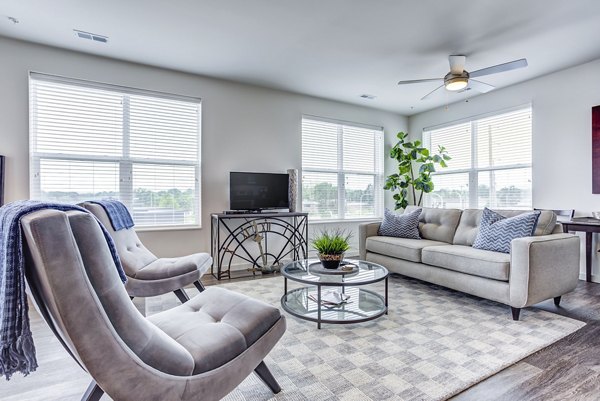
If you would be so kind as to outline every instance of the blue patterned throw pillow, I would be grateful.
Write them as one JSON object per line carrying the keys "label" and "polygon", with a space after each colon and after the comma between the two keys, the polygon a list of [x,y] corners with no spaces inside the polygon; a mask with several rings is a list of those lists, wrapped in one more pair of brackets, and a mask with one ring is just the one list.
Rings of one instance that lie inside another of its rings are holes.
{"label": "blue patterned throw pillow", "polygon": [[522,214],[508,218],[498,213],[487,208],[484,208],[479,228],[479,231],[472,246],[475,248],[505,253],[510,253],[511,243],[513,239],[530,236],[534,233],[540,213],[540,211],[536,211]]}
{"label": "blue patterned throw pillow", "polygon": [[413,239],[421,239],[418,228],[419,226],[419,219],[422,209],[418,208],[410,212],[402,214],[397,214],[385,208],[384,217],[379,229],[379,235]]}

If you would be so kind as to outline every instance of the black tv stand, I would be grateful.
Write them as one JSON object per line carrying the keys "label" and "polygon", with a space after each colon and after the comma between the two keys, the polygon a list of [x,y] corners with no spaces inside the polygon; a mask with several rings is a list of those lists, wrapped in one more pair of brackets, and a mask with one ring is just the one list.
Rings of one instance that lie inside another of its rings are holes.
{"label": "black tv stand", "polygon": [[232,264],[236,262],[245,262],[250,264],[249,271],[254,275],[258,272],[280,267],[285,259],[298,260],[308,258],[308,213],[276,212],[266,210],[261,213],[256,211],[227,211],[223,213],[211,215],[211,254],[213,261],[211,268],[211,274],[219,280],[226,278],[232,278],[231,273]]}

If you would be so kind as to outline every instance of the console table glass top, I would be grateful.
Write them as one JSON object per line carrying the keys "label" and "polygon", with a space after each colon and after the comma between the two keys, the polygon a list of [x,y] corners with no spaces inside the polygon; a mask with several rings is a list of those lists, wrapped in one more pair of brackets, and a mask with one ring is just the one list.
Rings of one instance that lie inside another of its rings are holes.
{"label": "console table glass top", "polygon": [[341,282],[346,285],[363,285],[381,281],[389,275],[388,270],[384,267],[375,263],[365,261],[353,260],[345,260],[345,262],[356,264],[359,268],[358,272],[346,274],[325,274],[315,273],[313,267],[320,264],[319,260],[315,259],[303,260],[295,261],[284,266],[281,271],[282,275],[294,281],[303,283],[316,285],[318,283],[325,286],[339,286]]}
{"label": "console table glass top", "polygon": [[[388,297],[388,280],[389,272],[385,267],[371,262],[352,260],[346,261],[358,265],[358,271],[347,274],[322,274],[314,272],[311,267],[319,264],[319,260],[301,260],[287,264],[282,268],[281,273],[284,277],[284,294],[281,299],[283,309],[294,316],[302,319],[316,322],[319,329],[322,323],[342,324],[347,323],[358,323],[374,319],[387,313]],[[324,294],[331,290],[335,290],[350,297],[347,303],[334,306],[324,306],[319,302]],[[385,281],[384,296],[371,289],[362,288],[363,286],[381,281]],[[300,283],[307,284],[307,286],[288,290],[288,279]]]}

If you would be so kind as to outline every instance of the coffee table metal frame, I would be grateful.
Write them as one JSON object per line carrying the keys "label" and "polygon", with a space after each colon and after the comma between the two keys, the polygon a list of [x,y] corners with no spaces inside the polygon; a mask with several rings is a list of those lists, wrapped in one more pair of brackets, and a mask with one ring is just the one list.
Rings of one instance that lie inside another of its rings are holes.
{"label": "coffee table metal frame", "polygon": [[[311,259],[295,261],[287,264],[281,269],[281,273],[284,277],[284,294],[281,298],[281,304],[283,309],[287,312],[296,317],[304,320],[316,322],[319,330],[322,323],[337,324],[344,324],[359,323],[372,320],[388,314],[388,282],[389,274],[388,270],[384,267],[375,263],[365,261],[351,260],[349,262],[359,264],[359,273],[349,274],[350,280],[345,282],[345,275],[333,275],[310,273],[310,265],[320,262]],[[340,287],[343,294],[347,288],[357,288],[359,293],[365,293],[382,301],[382,306],[379,311],[370,316],[360,316],[356,318],[348,319],[322,319],[322,312],[324,307],[328,311],[334,311],[358,315],[358,313],[350,310],[341,309],[346,306],[343,304],[330,308],[321,305],[322,287]],[[296,292],[306,291],[307,297],[310,291],[310,286],[316,287],[317,293],[317,317],[315,318],[308,315],[299,313],[288,306],[288,297]],[[383,273],[377,277],[369,279],[354,281],[351,278],[360,273],[360,271],[370,270],[373,268],[382,269]],[[384,297],[374,291],[359,287],[379,282],[385,281]],[[288,269],[299,266],[304,267],[307,274],[299,277],[289,273]],[[310,285],[304,287],[296,288],[288,291],[288,279],[297,282]],[[325,278],[328,277],[341,277],[342,281],[322,281],[318,278]]]}

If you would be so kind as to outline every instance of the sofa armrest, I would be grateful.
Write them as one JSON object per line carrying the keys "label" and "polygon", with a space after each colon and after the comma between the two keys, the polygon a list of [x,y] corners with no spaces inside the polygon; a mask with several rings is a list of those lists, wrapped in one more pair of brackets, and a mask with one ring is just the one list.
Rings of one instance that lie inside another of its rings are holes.
{"label": "sofa armrest", "polygon": [[371,223],[363,223],[359,224],[358,228],[359,238],[359,256],[360,260],[366,260],[366,239],[371,236],[377,236],[378,232],[381,222],[373,222]]}
{"label": "sofa armrest", "polygon": [[511,243],[510,300],[510,306],[517,308],[529,306],[547,299],[560,296],[575,289],[579,278],[580,264],[580,242],[579,237],[571,234],[552,234],[541,236],[536,236],[514,239]]}

